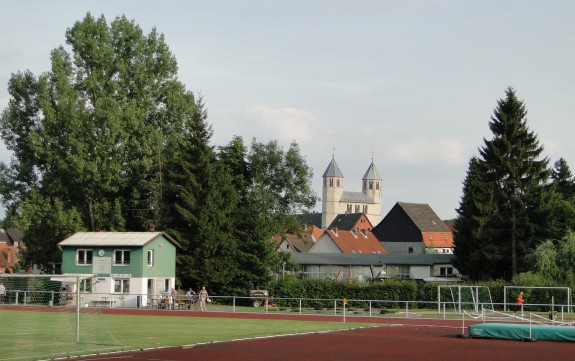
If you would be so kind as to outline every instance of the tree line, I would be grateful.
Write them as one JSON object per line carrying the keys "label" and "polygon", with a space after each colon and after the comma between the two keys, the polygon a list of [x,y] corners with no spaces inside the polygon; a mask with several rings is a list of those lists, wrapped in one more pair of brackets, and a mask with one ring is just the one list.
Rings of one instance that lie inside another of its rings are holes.
{"label": "tree line", "polygon": [[178,65],[164,38],[155,28],[148,35],[134,22],[122,15],[108,24],[104,16],[97,18],[89,13],[65,32],[66,45],[51,51],[51,69],[37,76],[28,71],[16,72],[9,80],[9,103],[0,116],[0,134],[7,147],[13,154],[10,164],[0,164],[0,194],[7,213],[5,224],[18,227],[24,231],[22,264],[25,268],[34,264],[47,269],[62,258],[56,244],[77,231],[166,231],[183,245],[177,254],[177,277],[183,286],[209,285],[212,292],[232,292],[265,285],[270,280],[272,271],[281,269],[283,260],[270,242],[273,235],[294,231],[298,225],[292,215],[308,210],[316,204],[316,196],[311,188],[312,172],[294,141],[286,150],[275,141],[264,143],[253,139],[249,145],[240,137],[233,137],[226,146],[211,146],[212,128],[208,121],[208,110],[202,97],[187,90],[177,76]]}
{"label": "tree line", "polygon": [[[96,18],[89,13],[65,32],[66,47],[62,45],[51,52],[51,69],[37,76],[28,71],[16,72],[9,80],[9,103],[0,116],[0,135],[13,156],[10,164],[0,164],[0,195],[8,213],[4,224],[19,227],[25,232],[22,266],[35,264],[46,269],[61,259],[57,243],[77,231],[167,231],[183,245],[177,256],[178,278],[184,286],[206,284],[215,292],[234,293],[265,285],[286,259],[275,251],[270,241],[274,235],[297,231],[298,225],[293,215],[310,210],[318,199],[311,188],[312,173],[295,142],[285,150],[275,141],[263,143],[253,139],[249,145],[240,137],[233,137],[227,145],[216,147],[210,143],[213,133],[204,99],[191,92],[177,78],[177,62],[163,36],[153,29],[148,35],[134,22],[122,15],[108,24],[104,16]],[[508,88],[503,99],[499,100],[489,123],[494,138],[485,140],[477,155],[470,159],[455,223],[454,264],[473,280],[510,279],[523,272],[538,272],[550,277],[573,279],[575,252],[572,231],[575,225],[575,184],[567,162],[561,157],[551,169],[536,134],[527,127],[525,104],[518,99],[514,89]]]}

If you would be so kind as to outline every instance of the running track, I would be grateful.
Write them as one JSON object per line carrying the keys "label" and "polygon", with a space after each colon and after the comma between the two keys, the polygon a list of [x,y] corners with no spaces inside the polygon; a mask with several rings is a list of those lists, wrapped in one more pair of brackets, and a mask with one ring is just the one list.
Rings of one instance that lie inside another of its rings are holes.
{"label": "running track", "polygon": [[[385,324],[390,327],[377,327],[335,332],[272,337],[171,348],[111,354],[94,357],[78,358],[83,361],[94,360],[127,361],[139,360],[146,361],[168,360],[172,361],[195,360],[223,361],[296,360],[300,361],[313,360],[353,361],[366,360],[406,361],[504,361],[551,360],[555,361],[574,360],[575,345],[567,342],[554,342],[544,341],[530,342],[461,338],[456,337],[461,333],[462,327],[461,320],[384,318],[346,317],[347,322],[374,322],[374,326]],[[209,312],[205,313],[172,311],[171,316],[254,318],[341,321],[343,317],[298,315],[225,313]],[[141,310],[110,309],[107,313],[125,313],[143,314]],[[146,314],[158,314],[157,311],[142,311]],[[166,311],[158,311],[162,315],[167,316]]]}

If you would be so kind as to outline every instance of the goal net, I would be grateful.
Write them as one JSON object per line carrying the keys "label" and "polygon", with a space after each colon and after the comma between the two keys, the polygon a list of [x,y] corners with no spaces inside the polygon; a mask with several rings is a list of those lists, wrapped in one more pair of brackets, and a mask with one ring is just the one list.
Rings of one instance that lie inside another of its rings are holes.
{"label": "goal net", "polygon": [[78,301],[80,294],[78,285],[82,286],[91,276],[84,276],[0,274],[0,325],[4,326],[0,342],[0,360],[50,359],[76,356],[82,354],[118,350],[122,347],[109,331],[105,316],[99,308],[85,307]]}
{"label": "goal net", "polygon": [[487,286],[475,286],[453,285],[438,285],[438,312],[441,312],[442,307],[446,309],[453,309],[456,313],[461,313],[465,310],[478,313],[485,306],[489,305],[490,308],[493,309],[493,303],[490,291]]}

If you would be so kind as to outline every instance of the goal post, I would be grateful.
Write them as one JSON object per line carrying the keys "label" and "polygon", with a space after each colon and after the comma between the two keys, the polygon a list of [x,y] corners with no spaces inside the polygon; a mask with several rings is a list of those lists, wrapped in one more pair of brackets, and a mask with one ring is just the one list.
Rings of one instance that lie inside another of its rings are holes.
{"label": "goal post", "polygon": [[0,339],[1,359],[17,358],[20,354],[30,355],[34,358],[54,358],[77,355],[88,350],[102,350],[117,349],[121,347],[109,331],[105,318],[100,309],[83,307],[80,285],[94,276],[90,274],[56,275],[9,274],[0,274],[0,324],[9,325],[14,332],[4,333]]}
{"label": "goal post", "polygon": [[488,304],[493,308],[493,303],[490,291],[487,286],[452,285],[438,285],[438,313],[441,313],[441,306],[451,304],[456,312],[461,313],[466,306],[469,306],[473,308],[475,312],[479,312],[479,305]]}

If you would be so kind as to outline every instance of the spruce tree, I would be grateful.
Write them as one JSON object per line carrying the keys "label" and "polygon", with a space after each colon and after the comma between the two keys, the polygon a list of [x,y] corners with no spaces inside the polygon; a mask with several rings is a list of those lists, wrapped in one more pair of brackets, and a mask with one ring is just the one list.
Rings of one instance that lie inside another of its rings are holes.
{"label": "spruce tree", "polygon": [[473,188],[465,188],[457,224],[470,226],[463,233],[456,236],[456,258],[459,265],[472,261],[463,255],[475,255],[473,262],[469,264],[469,274],[479,278],[510,278],[525,269],[524,255],[544,236],[544,216],[549,210],[549,192],[546,184],[550,175],[547,158],[541,158],[543,148],[539,143],[536,134],[527,127],[526,120],[527,111],[523,102],[518,100],[513,89],[508,88],[504,99],[499,100],[489,123],[494,138],[484,141],[483,147],[479,149],[477,164],[473,164]]}
{"label": "spruce tree", "polygon": [[572,198],[575,194],[575,182],[572,174],[566,160],[564,158],[560,158],[554,165],[551,176],[552,180],[552,184],[556,187],[556,191],[562,195],[566,199]]}
{"label": "spruce tree", "polygon": [[236,252],[236,241],[233,235],[232,215],[237,204],[237,193],[225,166],[218,162],[214,150],[209,144],[212,134],[211,126],[207,122],[207,113],[201,99],[195,100],[190,96],[189,101],[196,103],[196,110],[192,113],[181,131],[184,136],[176,154],[168,161],[168,179],[171,189],[168,197],[174,205],[168,226],[184,247],[178,252],[177,263],[177,275],[183,284],[198,287],[205,286],[212,292],[226,292],[234,281],[237,273],[235,264]]}

